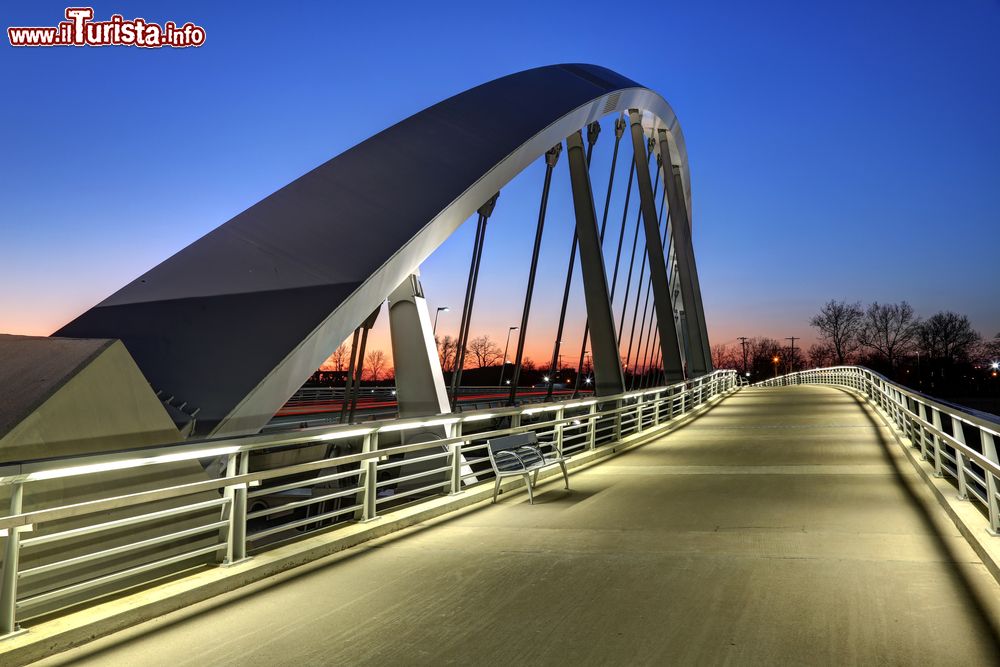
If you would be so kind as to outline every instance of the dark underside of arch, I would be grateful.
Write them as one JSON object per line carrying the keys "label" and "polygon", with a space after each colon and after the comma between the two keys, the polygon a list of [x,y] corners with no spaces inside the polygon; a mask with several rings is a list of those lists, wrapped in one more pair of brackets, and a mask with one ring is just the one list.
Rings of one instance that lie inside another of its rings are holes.
{"label": "dark underside of arch", "polygon": [[208,434],[298,345],[361,284],[430,221],[486,173],[534,135],[569,112],[614,91],[640,85],[607,69],[590,65],[557,65],[530,70],[498,79],[449,98],[386,129],[295,180],[202,237],[56,332],[54,336],[121,339],[155,390],[189,404],[186,410],[199,409],[197,434]]}

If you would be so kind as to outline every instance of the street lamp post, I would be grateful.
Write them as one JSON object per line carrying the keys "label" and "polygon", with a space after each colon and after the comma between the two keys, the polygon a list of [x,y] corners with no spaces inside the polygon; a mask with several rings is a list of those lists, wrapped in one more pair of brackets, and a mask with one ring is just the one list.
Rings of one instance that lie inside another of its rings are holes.
{"label": "street lamp post", "polygon": [[505,368],[507,363],[507,355],[509,347],[510,336],[513,331],[518,329],[519,327],[515,326],[509,327],[509,328],[504,350],[503,359],[501,370],[500,378],[498,382],[498,388],[502,388],[503,382],[503,377],[505,372]]}
{"label": "street lamp post", "polygon": [[774,356],[772,360],[774,367],[774,377],[777,378],[778,376],[778,365],[780,360],[780,356]]}
{"label": "street lamp post", "polygon": [[446,306],[444,307],[438,307],[436,311],[435,317],[432,329],[432,335],[436,335],[436,328],[439,314],[443,311],[444,312],[449,312],[450,308]]}

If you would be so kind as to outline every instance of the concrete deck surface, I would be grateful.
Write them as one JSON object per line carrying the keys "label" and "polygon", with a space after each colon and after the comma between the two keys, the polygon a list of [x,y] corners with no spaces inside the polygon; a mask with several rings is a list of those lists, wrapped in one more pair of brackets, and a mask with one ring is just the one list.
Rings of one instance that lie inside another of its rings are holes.
{"label": "concrete deck surface", "polygon": [[691,424],[655,442],[573,475],[569,493],[557,481],[544,485],[531,507],[524,492],[388,537],[43,661],[43,665],[376,665],[473,664],[480,665],[773,664],[1000,665],[1000,589],[917,476],[884,426],[848,393],[824,386],[742,390]]}

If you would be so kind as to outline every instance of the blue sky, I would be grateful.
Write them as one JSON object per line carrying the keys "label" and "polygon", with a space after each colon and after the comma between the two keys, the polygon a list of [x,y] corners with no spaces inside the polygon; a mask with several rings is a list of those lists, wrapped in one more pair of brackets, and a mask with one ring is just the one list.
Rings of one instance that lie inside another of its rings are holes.
{"label": "blue sky", "polygon": [[[0,178],[0,332],[46,334],[211,229],[291,180],[377,131],[447,96],[499,76],[544,64],[586,61],[610,67],[665,95],[680,116],[691,160],[695,243],[712,343],[732,342],[738,335],[812,336],[807,319],[828,299],[909,301],[925,316],[946,308],[965,313],[985,336],[1000,334],[1000,1],[960,0],[953,2],[597,3],[287,3],[113,2],[94,5],[97,19],[118,13],[155,22],[190,20],[206,28],[206,46],[187,50],[111,48],[0,49],[0,75],[6,86],[0,111],[3,145]],[[518,320],[542,173],[538,164],[517,178],[503,194],[490,226],[479,303],[501,304],[477,309],[471,332],[499,338]],[[542,253],[541,283],[528,348],[550,349],[570,238],[571,215],[565,166],[559,165]],[[473,231],[467,224],[423,266],[424,282],[432,306],[460,304]],[[18,0],[0,8],[4,25],[56,25],[65,4]],[[606,127],[593,166],[595,192],[605,184],[613,137]],[[569,329],[578,330],[583,308],[577,291]],[[442,317],[441,330],[458,326],[458,307]],[[579,349],[579,334],[566,335],[566,349]]]}

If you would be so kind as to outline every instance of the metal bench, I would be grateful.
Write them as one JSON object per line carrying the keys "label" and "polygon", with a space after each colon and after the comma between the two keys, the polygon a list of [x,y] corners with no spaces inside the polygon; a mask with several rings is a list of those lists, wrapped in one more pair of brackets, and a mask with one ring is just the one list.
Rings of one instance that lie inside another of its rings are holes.
{"label": "metal bench", "polygon": [[[553,443],[539,443],[537,436],[533,431],[495,438],[488,440],[489,459],[496,477],[493,498],[495,504],[503,477],[523,476],[528,490],[529,502],[533,505],[533,488],[540,470],[557,465],[561,468],[565,482],[565,488],[569,490],[568,473],[562,453],[556,450]],[[542,450],[542,445],[553,445],[553,453],[545,454]]]}

